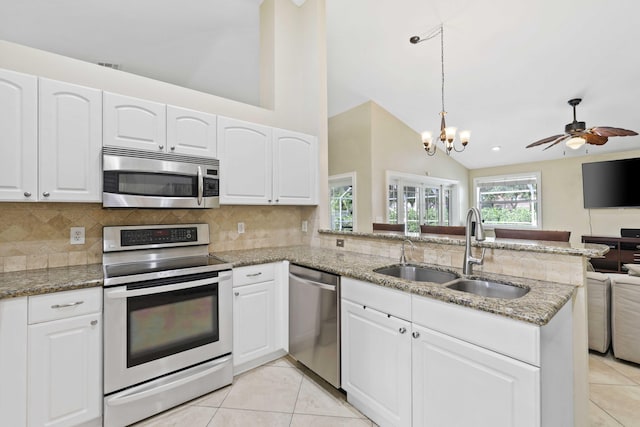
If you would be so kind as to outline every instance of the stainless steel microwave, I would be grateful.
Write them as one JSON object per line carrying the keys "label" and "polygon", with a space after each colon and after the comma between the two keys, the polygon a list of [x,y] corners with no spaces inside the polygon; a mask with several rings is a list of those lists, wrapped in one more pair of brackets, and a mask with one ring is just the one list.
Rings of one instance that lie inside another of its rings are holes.
{"label": "stainless steel microwave", "polygon": [[217,159],[111,147],[103,147],[103,207],[166,208],[219,208],[219,163]]}

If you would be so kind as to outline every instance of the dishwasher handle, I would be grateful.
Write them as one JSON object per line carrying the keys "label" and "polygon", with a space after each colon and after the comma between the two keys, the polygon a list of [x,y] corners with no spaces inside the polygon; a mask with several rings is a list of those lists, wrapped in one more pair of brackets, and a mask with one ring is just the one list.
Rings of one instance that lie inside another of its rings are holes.
{"label": "dishwasher handle", "polygon": [[294,279],[306,284],[318,287],[322,289],[323,289],[335,292],[337,290],[337,286],[335,285],[328,284],[311,280],[304,278],[303,278],[292,273],[289,273],[289,277],[290,279]]}

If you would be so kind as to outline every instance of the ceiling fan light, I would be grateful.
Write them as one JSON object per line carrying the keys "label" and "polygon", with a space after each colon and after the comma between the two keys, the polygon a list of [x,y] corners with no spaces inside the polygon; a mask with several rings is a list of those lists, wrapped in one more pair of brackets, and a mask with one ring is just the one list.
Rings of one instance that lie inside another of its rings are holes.
{"label": "ceiling fan light", "polygon": [[579,137],[573,137],[566,141],[566,146],[574,150],[576,150],[583,146],[586,142],[585,138]]}

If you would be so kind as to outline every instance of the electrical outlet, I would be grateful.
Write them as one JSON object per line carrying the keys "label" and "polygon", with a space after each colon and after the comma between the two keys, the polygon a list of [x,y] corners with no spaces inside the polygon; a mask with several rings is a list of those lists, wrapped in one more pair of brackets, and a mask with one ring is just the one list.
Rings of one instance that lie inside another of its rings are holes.
{"label": "electrical outlet", "polygon": [[238,224],[237,222],[237,230],[238,234],[243,234],[245,231],[245,224],[243,222],[239,222]]}
{"label": "electrical outlet", "polygon": [[336,239],[336,246],[339,247],[344,247],[344,239]]}
{"label": "electrical outlet", "polygon": [[301,230],[306,233],[308,230],[308,221],[304,220],[303,222],[302,220]]}
{"label": "electrical outlet", "polygon": [[83,227],[71,227],[70,230],[70,244],[75,245],[85,244],[85,228]]}

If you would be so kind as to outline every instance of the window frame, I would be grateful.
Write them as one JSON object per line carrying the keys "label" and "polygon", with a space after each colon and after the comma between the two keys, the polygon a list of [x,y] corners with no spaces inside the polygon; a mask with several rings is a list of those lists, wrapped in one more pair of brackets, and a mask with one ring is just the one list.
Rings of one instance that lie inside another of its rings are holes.
{"label": "window frame", "polygon": [[524,172],[509,174],[504,174],[488,176],[481,176],[473,178],[473,205],[480,210],[479,201],[479,184],[490,182],[504,182],[521,180],[535,178],[536,186],[536,202],[535,200],[537,221],[536,225],[516,224],[485,224],[485,228],[489,229],[500,228],[523,229],[539,230],[543,228],[542,219],[542,180],[540,171],[534,171],[530,172]]}
{"label": "window frame", "polygon": [[331,190],[332,186],[338,186],[351,185],[352,189],[352,231],[357,231],[357,183],[356,172],[349,172],[340,174],[332,175],[328,177],[329,209],[329,228],[333,230],[332,212],[331,205]]}
{"label": "window frame", "polygon": [[[456,180],[412,174],[408,173],[386,170],[385,199],[385,221],[390,224],[389,205],[389,187],[394,184],[398,184],[398,222],[402,217],[403,221],[406,216],[404,203],[399,203],[400,200],[404,200],[403,196],[405,187],[416,187],[420,188],[418,197],[420,202],[418,225],[422,225],[422,216],[426,213],[424,189],[430,187],[439,187],[439,202],[438,225],[455,225],[459,220],[460,183]],[[447,222],[443,222],[445,192],[445,188],[449,189],[449,207]]]}

